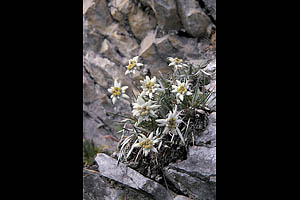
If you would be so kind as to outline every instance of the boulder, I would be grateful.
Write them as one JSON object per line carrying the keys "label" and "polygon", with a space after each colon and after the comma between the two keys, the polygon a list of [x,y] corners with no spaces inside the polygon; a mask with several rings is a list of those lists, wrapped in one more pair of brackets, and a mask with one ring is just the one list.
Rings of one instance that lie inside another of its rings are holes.
{"label": "boulder", "polygon": [[135,6],[133,11],[129,13],[128,18],[129,24],[133,33],[134,33],[135,37],[141,40],[142,39],[146,36],[147,33],[155,28],[156,24],[156,19],[151,15],[147,14],[141,9]]}
{"label": "boulder", "polygon": [[86,2],[90,2],[85,4],[84,11],[84,16],[87,20],[89,25],[96,29],[101,33],[104,34],[105,32],[106,27],[112,24],[113,20],[110,14],[110,12],[107,6],[107,1],[105,0],[92,0]]}
{"label": "boulder", "polygon": [[138,54],[139,46],[139,45],[133,36],[129,34],[127,30],[121,25],[117,23],[113,23],[113,24],[106,28],[105,35],[105,36],[109,37],[110,41],[118,50],[122,57],[131,58],[137,55]]}
{"label": "boulder", "polygon": [[109,40],[105,39],[104,40],[102,43],[102,45],[100,51],[100,55],[102,55],[104,57],[108,58],[113,62],[117,64],[121,64],[122,63],[122,59],[120,55],[116,52],[115,47]]}
{"label": "boulder", "polygon": [[134,170],[126,166],[125,164],[121,163],[118,164],[117,160],[105,154],[99,153],[95,159],[99,167],[99,173],[100,175],[108,178],[118,182],[129,187],[133,188],[137,190],[143,191],[147,193],[157,200],[173,200],[173,196],[166,188],[154,181],[146,177]]}
{"label": "boulder", "polygon": [[213,112],[209,115],[208,120],[208,124],[204,131],[197,135],[195,135],[195,145],[200,146],[200,145],[208,147],[216,147],[216,112]]}
{"label": "boulder", "polygon": [[92,172],[94,171],[84,169],[83,172],[83,200],[119,200],[124,199],[145,200],[155,200],[148,195],[133,189],[117,183],[113,183],[113,184],[107,180],[103,177],[99,176],[100,175],[96,172]]}
{"label": "boulder", "polygon": [[148,5],[151,7],[155,14],[155,16],[157,20],[158,25],[164,30],[168,31],[171,30],[179,30],[181,27],[180,19],[178,15],[177,10],[176,1],[174,0],[157,0],[147,1],[143,0],[143,4]]}
{"label": "boulder", "polygon": [[213,18],[216,22],[216,0],[201,0],[204,2],[205,6],[205,7],[208,12],[207,14],[213,17]]}
{"label": "boulder", "polygon": [[196,0],[177,0],[178,10],[178,11],[180,18],[185,30],[194,37],[199,37],[203,36],[207,33],[207,29],[211,23],[210,19],[209,18],[201,8],[199,4]]}
{"label": "boulder", "polygon": [[201,200],[216,200],[216,148],[211,148],[194,146],[190,147],[188,155],[187,160],[172,164],[164,168],[165,175],[174,185],[178,189],[191,198]]}

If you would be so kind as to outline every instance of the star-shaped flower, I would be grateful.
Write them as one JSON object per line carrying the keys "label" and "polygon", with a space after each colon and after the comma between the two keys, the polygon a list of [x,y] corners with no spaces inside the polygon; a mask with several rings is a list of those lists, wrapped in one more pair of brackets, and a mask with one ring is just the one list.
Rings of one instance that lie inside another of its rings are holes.
{"label": "star-shaped flower", "polygon": [[129,60],[129,64],[126,66],[127,70],[126,69],[125,75],[129,74],[130,73],[136,74],[135,73],[135,71],[137,67],[143,66],[143,65],[142,63],[138,63],[138,56],[135,57]]}
{"label": "star-shaped flower", "polygon": [[115,104],[116,100],[121,98],[128,99],[129,99],[129,96],[125,94],[125,92],[128,87],[129,86],[125,86],[121,87],[121,85],[116,79],[114,82],[114,86],[107,90],[113,95],[111,95],[112,103]]}
{"label": "star-shaped flower", "polygon": [[143,150],[143,154],[146,156],[152,151],[156,153],[158,153],[157,149],[153,146],[161,140],[156,137],[155,135],[153,138],[153,133],[152,131],[148,138],[145,135],[141,134],[138,137],[139,142],[133,145],[133,148],[138,147],[142,148]]}
{"label": "star-shaped flower", "polygon": [[155,75],[151,80],[148,75],[147,77],[146,75],[146,79],[143,80],[145,81],[140,81],[142,85],[143,93],[142,91],[141,96],[145,96],[143,95],[149,96],[150,100],[156,92],[160,92],[164,91],[161,87],[160,89],[160,85],[156,83],[156,79]]}
{"label": "star-shaped flower", "polygon": [[133,115],[138,117],[138,124],[144,120],[147,121],[151,120],[150,119],[149,117],[153,117],[157,118],[158,117],[155,113],[156,111],[154,110],[160,107],[160,105],[156,105],[154,104],[155,102],[151,100],[147,101],[146,101],[140,96],[139,96],[136,103],[133,103],[133,112],[132,110]]}
{"label": "star-shaped flower", "polygon": [[178,68],[182,68],[184,66],[188,67],[187,66],[187,65],[183,63],[183,60],[176,57],[177,58],[168,57],[168,60],[172,62],[168,65],[170,66],[174,66],[175,67],[175,71],[177,71]]}
{"label": "star-shaped flower", "polygon": [[171,91],[174,93],[176,93],[176,97],[178,104],[179,102],[178,98],[182,101],[184,100],[184,96],[186,95],[189,96],[193,94],[189,91],[188,92],[189,84],[187,79],[187,81],[182,83],[178,80],[176,80],[177,85],[172,85],[173,90]]}
{"label": "star-shaped flower", "polygon": [[177,105],[175,105],[173,112],[170,111],[167,118],[165,119],[158,119],[155,121],[159,123],[158,126],[165,127],[163,134],[170,133],[173,135],[172,137],[172,139],[174,135],[179,135],[183,143],[185,144],[185,142],[180,130],[179,130],[178,126],[183,122],[180,118],[179,116],[181,113],[182,112],[177,112]]}

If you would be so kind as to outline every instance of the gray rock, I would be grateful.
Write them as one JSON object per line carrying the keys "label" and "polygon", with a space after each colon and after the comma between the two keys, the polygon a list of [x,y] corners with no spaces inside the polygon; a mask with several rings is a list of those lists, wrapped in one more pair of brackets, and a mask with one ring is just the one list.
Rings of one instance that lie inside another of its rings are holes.
{"label": "gray rock", "polygon": [[129,25],[130,25],[132,31],[136,37],[137,38],[141,40],[142,39],[146,36],[148,32],[154,29],[156,25],[156,18],[151,15],[146,14],[143,10],[135,6],[133,10],[128,16]]}
{"label": "gray rock", "polygon": [[181,21],[186,31],[190,34],[195,37],[199,37],[203,36],[207,33],[207,29],[211,23],[210,19],[209,18],[201,8],[199,4],[196,0],[177,0],[178,10],[179,15],[181,19]]}
{"label": "gray rock", "polygon": [[[174,48],[178,50],[178,56],[179,54],[181,58],[190,59],[196,59],[200,58],[201,55],[198,48],[197,40],[198,39],[194,38],[181,37],[177,35],[170,35],[168,38],[173,47]],[[174,57],[173,55],[170,57]]]}
{"label": "gray rock", "polygon": [[112,24],[113,20],[110,14],[110,12],[107,6],[107,1],[105,0],[92,0],[85,4],[84,11],[84,16],[87,20],[89,25],[101,32],[103,35],[105,32],[106,27]]}
{"label": "gray rock", "polygon": [[167,31],[172,30],[179,30],[181,27],[180,19],[177,12],[177,8],[175,0],[154,0],[150,1],[143,1],[144,3],[150,5],[155,14],[157,20],[158,26],[159,24],[162,28],[162,29]]}
{"label": "gray rock", "polygon": [[85,71],[83,71],[83,102],[86,103],[92,103],[96,98],[96,91],[95,86],[93,82],[89,77]]}
{"label": "gray rock", "polygon": [[207,126],[203,132],[198,135],[195,136],[195,145],[199,146],[203,146],[203,145],[207,147],[216,147],[216,112],[214,112],[209,115],[209,121]]}
{"label": "gray rock", "polygon": [[175,200],[191,200],[191,199],[185,196],[181,195],[177,195],[174,199]]}
{"label": "gray rock", "polygon": [[216,72],[216,59],[214,59],[204,68],[204,72],[205,71],[208,73],[212,74]]}
{"label": "gray rock", "polygon": [[123,26],[117,23],[113,23],[105,29],[105,36],[109,37],[111,43],[117,47],[122,56],[126,57],[128,59],[133,57],[137,55],[139,47],[139,46],[135,38],[134,38],[132,34],[131,36],[128,32]]}
{"label": "gray rock", "polygon": [[89,171],[84,169],[83,172],[83,200],[118,200],[125,199],[146,200],[155,200],[148,195],[133,189],[117,183],[112,184],[109,181],[102,177],[97,173]]}
{"label": "gray rock", "polygon": [[101,47],[100,54],[101,55],[105,57],[110,59],[113,62],[117,64],[121,64],[122,63],[122,59],[120,55],[116,52],[115,47],[115,46],[110,43],[109,40],[105,39],[104,40]]}
{"label": "gray rock", "polygon": [[216,0],[201,0],[204,2],[205,6],[206,10],[207,8],[208,14],[208,15],[212,16],[215,21],[216,21]]}
{"label": "gray rock", "polygon": [[202,200],[211,200],[216,199],[216,184],[215,180],[216,174],[216,148],[200,147],[194,146],[190,148],[187,160],[178,163],[172,164],[164,168],[165,176],[173,183],[176,188],[180,190],[191,198]]}
{"label": "gray rock", "polygon": [[154,62],[157,58],[158,56],[155,47],[155,34],[152,30],[152,32],[149,32],[146,37],[142,40],[141,45],[141,47],[139,51],[139,56],[141,56],[142,57],[144,61],[148,61],[148,63]]}
{"label": "gray rock", "polygon": [[125,185],[132,188],[143,191],[149,194],[154,197],[154,199],[160,200],[164,199],[165,200],[173,200],[173,198],[171,194],[166,190],[166,188],[156,182],[151,180],[151,179],[145,177],[136,171],[128,167],[122,163],[117,164],[117,160],[111,157],[101,153],[100,152],[95,159],[99,166],[99,173],[100,175],[116,181]]}
{"label": "gray rock", "polygon": [[166,35],[160,38],[156,38],[155,42],[156,48],[160,56],[166,59],[168,58],[166,57],[182,57],[184,55],[183,52],[176,48],[172,46],[172,44],[169,39],[171,37],[168,35]]}
{"label": "gray rock", "polygon": [[101,46],[101,44],[104,38],[102,34],[94,28],[93,27],[88,25],[88,22],[84,16],[83,17],[83,54],[87,54],[85,53],[90,50],[96,52],[98,52]]}

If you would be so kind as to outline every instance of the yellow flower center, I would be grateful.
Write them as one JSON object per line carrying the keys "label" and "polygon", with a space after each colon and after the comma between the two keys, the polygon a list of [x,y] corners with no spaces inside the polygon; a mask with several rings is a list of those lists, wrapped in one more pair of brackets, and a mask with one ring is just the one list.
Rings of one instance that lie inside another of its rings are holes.
{"label": "yellow flower center", "polygon": [[176,57],[174,60],[174,62],[176,62],[178,64],[182,63],[183,60]]}
{"label": "yellow flower center", "polygon": [[139,147],[140,146],[145,149],[151,149],[153,145],[153,142],[149,139],[147,138],[146,140],[139,143]]}
{"label": "yellow flower center", "polygon": [[129,63],[128,67],[127,68],[128,70],[132,70],[136,65],[136,62],[134,60],[130,60]]}
{"label": "yellow flower center", "polygon": [[181,84],[178,89],[178,91],[182,94],[186,93],[187,89],[184,85],[185,84]]}
{"label": "yellow flower center", "polygon": [[112,95],[115,96],[120,96],[121,94],[121,88],[117,87],[114,87],[112,90]]}
{"label": "yellow flower center", "polygon": [[155,84],[153,83],[155,82],[149,81],[145,86],[148,90],[152,92],[152,90]]}
{"label": "yellow flower center", "polygon": [[148,115],[149,111],[148,112],[148,107],[147,106],[143,106],[141,109],[141,115],[143,116]]}
{"label": "yellow flower center", "polygon": [[172,118],[168,120],[168,127],[171,128],[176,128],[176,119],[174,118]]}

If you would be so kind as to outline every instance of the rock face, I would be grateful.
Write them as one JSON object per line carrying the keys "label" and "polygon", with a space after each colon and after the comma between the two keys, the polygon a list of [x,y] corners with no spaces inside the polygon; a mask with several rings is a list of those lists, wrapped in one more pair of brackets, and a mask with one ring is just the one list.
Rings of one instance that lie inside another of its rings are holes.
{"label": "rock face", "polygon": [[208,9],[208,15],[212,16],[215,21],[216,21],[216,0],[201,0],[204,2],[206,9],[207,11]]}
{"label": "rock face", "polygon": [[147,32],[148,32],[154,29],[156,25],[156,20],[154,16],[150,15],[149,15],[144,12],[139,8],[135,7],[133,11],[128,16],[129,24],[131,28],[132,31],[137,38],[141,40],[142,39],[146,36]]}
{"label": "rock face", "polygon": [[166,189],[166,188],[154,181],[150,179],[145,177],[131,168],[129,168],[122,163],[117,164],[117,160],[114,159],[104,154],[98,154],[96,158],[97,159],[95,159],[99,166],[99,173],[100,175],[116,181],[134,189],[143,191],[153,196],[154,199],[159,200],[163,199],[168,200],[173,200],[173,198],[171,194]]}
{"label": "rock face", "polygon": [[168,167],[164,168],[165,174],[168,179],[172,181],[172,182],[179,190],[183,192],[191,198],[195,199],[204,200],[212,200],[216,199],[216,148],[199,147],[195,146],[190,148],[189,154],[187,160],[174,164],[170,164]]}
{"label": "rock face", "polygon": [[205,130],[201,133],[199,135],[195,136],[195,145],[201,146],[200,145],[208,147],[216,147],[216,112],[214,112],[209,115],[209,120],[208,125]]}
{"label": "rock face", "polygon": [[209,17],[207,16],[201,8],[199,4],[196,0],[177,0],[178,10],[181,20],[186,31],[193,36],[196,37],[204,36],[206,34],[208,26],[211,24]]}
{"label": "rock face", "polygon": [[[132,96],[136,91],[136,86],[140,83],[141,75],[149,70],[152,76],[158,76],[160,70],[163,74],[170,70],[167,57],[176,57],[196,63],[206,62],[210,63],[204,70],[211,74],[210,81],[204,88],[214,91],[209,101],[216,97],[216,23],[216,5],[215,0],[108,0],[83,0],[83,137],[93,140],[96,145],[101,147],[109,154],[113,153],[116,149],[120,136],[117,132],[118,127],[113,123],[121,118],[110,113],[132,113],[128,101],[118,101],[113,106],[107,89],[113,86],[113,82],[117,79],[123,85],[128,85],[127,95]],[[186,161],[165,167],[168,181],[173,182],[174,186],[186,196],[178,195],[176,199],[196,199],[215,199],[215,161],[208,158],[215,156],[216,140],[216,102],[209,105],[210,113],[208,125],[204,131],[195,136],[195,146],[190,152],[189,157]],[[122,165],[116,166],[116,162],[113,158],[100,154],[97,158],[101,175],[90,174],[85,177],[84,199],[173,199],[162,185],[143,176],[137,172]],[[124,76],[129,59],[135,56],[139,56],[139,61],[145,65],[132,76]],[[117,187],[108,183],[107,178],[119,182]],[[191,168],[183,167],[191,164]],[[192,153],[197,152],[198,156]]]}
{"label": "rock face", "polygon": [[89,170],[84,170],[83,173],[83,200],[116,200],[125,199],[146,200],[155,200],[148,195],[147,195],[131,188],[122,186],[122,185],[116,183],[114,184],[109,183],[104,177],[99,176],[99,174],[95,172],[87,171]]}

